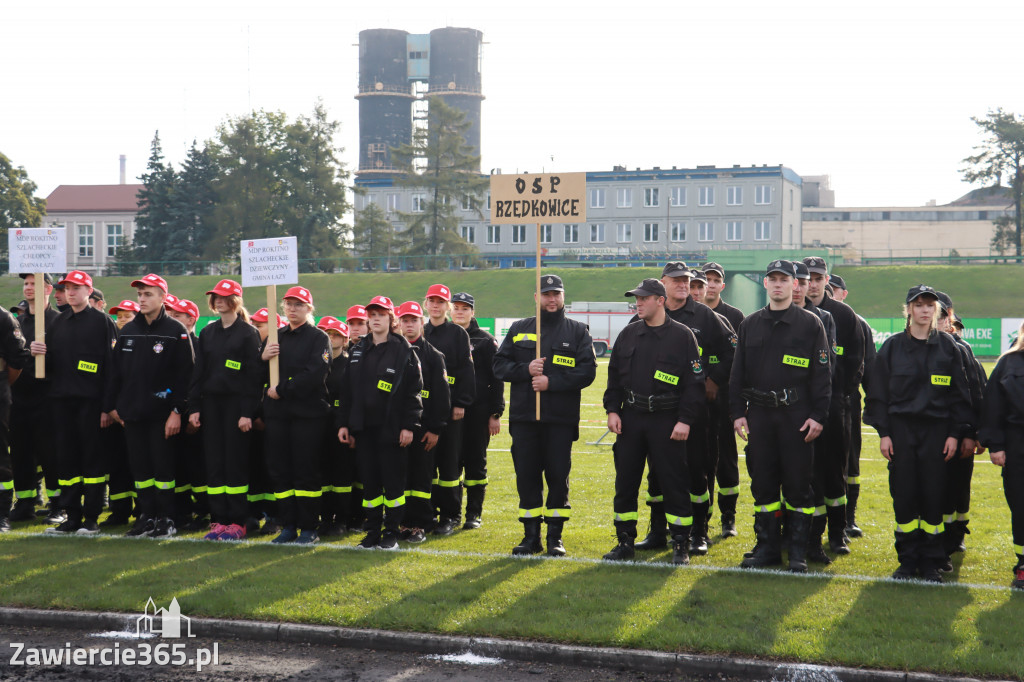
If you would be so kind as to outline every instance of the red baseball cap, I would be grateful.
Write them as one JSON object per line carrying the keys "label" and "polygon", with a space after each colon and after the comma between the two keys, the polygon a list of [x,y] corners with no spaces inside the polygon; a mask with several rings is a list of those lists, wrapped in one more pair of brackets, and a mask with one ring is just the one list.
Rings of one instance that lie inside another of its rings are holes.
{"label": "red baseball cap", "polygon": [[186,314],[196,320],[199,318],[199,310],[197,304],[191,301],[183,299],[179,299],[176,309],[178,311]]}
{"label": "red baseball cap", "polygon": [[179,301],[178,297],[172,294],[167,293],[165,297],[164,303],[164,307],[168,309],[175,310],[181,312],[185,312],[178,307]]}
{"label": "red baseball cap", "polygon": [[330,330],[336,331],[346,337],[349,337],[349,330],[347,325],[336,318],[332,316],[325,316],[318,322],[317,327],[325,331]]}
{"label": "red baseball cap", "polygon": [[376,296],[365,306],[368,310],[371,306],[382,308],[389,311],[394,312],[394,306],[392,302],[388,297],[382,296]]}
{"label": "red baseball cap", "polygon": [[84,286],[91,288],[93,287],[93,282],[91,276],[83,271],[76,270],[68,273],[58,284],[64,285],[67,284],[72,284]]}
{"label": "red baseball cap", "polygon": [[396,311],[396,317],[412,316],[423,317],[423,311],[421,305],[414,301],[408,301],[401,304]]}
{"label": "red baseball cap", "polygon": [[229,279],[223,279],[214,288],[206,292],[207,295],[214,294],[225,296],[232,296],[230,295],[242,296],[243,292],[242,287],[239,283]]}
{"label": "red baseball cap", "polygon": [[296,286],[290,288],[283,297],[285,299],[293,299],[298,300],[308,305],[313,305],[313,301],[312,296],[308,289],[300,286]]}
{"label": "red baseball cap", "polygon": [[[268,322],[269,317],[267,308],[261,308],[250,317],[250,321],[254,323],[264,323]],[[283,319],[278,313],[277,318],[277,327],[282,327],[284,323]]]}
{"label": "red baseball cap", "polygon": [[441,298],[446,301],[451,301],[451,292],[449,288],[442,284],[436,284],[429,287],[426,296],[427,298],[432,296]]}
{"label": "red baseball cap", "polygon": [[136,313],[140,311],[139,305],[134,301],[126,299],[121,301],[118,305],[114,306],[109,309],[109,314],[116,314],[121,311],[128,311]]}
{"label": "red baseball cap", "polygon": [[347,310],[346,319],[348,321],[355,319],[368,320],[368,315],[364,306],[358,305],[354,305]]}
{"label": "red baseball cap", "polygon": [[133,281],[131,284],[132,287],[149,286],[159,288],[165,293],[167,293],[169,289],[166,280],[158,275],[151,273],[138,280]]}

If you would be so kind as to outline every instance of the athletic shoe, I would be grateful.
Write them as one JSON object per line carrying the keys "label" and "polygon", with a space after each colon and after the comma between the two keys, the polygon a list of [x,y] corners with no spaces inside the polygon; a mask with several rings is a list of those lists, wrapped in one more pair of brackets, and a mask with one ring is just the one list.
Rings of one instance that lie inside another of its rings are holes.
{"label": "athletic shoe", "polygon": [[453,534],[458,524],[458,520],[445,518],[440,520],[438,524],[432,532],[436,535],[448,536]]}
{"label": "athletic shoe", "polygon": [[377,530],[367,532],[367,534],[356,547],[358,549],[376,549],[381,539],[381,531]]}
{"label": "athletic shoe", "polygon": [[144,515],[140,515],[136,520],[133,526],[125,533],[126,537],[137,537],[148,536],[155,528],[155,521],[152,519]]}
{"label": "athletic shoe", "polygon": [[1011,584],[1011,588],[1020,590],[1024,590],[1024,567],[1019,567],[1015,569],[1015,579]]}
{"label": "athletic shoe", "polygon": [[468,514],[466,520],[463,526],[463,530],[472,530],[481,528],[482,522],[481,517],[476,515],[470,516]]}
{"label": "athletic shoe", "polygon": [[295,544],[314,544],[319,541],[319,537],[315,531],[311,530],[302,530],[295,542]]}
{"label": "athletic shoe", "polygon": [[294,526],[286,526],[281,530],[280,534],[271,541],[272,544],[285,544],[294,542],[299,537]]}
{"label": "athletic shoe", "polygon": [[69,519],[52,528],[47,528],[43,533],[50,534],[67,534],[76,533],[81,526],[80,522],[71,520]]}
{"label": "athletic shoe", "polygon": [[8,517],[0,517],[0,533],[5,533],[11,530],[10,522]]}
{"label": "athletic shoe", "polygon": [[[281,533],[283,529],[281,524],[274,520],[268,518],[261,529],[259,529],[258,534],[264,536],[275,535]],[[250,530],[250,526],[247,522],[246,527],[248,535],[257,532],[254,530]]]}
{"label": "athletic shoe", "polygon": [[416,528],[410,528],[407,536],[402,539],[412,544],[418,544],[425,541],[425,533],[422,529]]}
{"label": "athletic shoe", "polygon": [[90,536],[99,534],[100,530],[96,520],[86,520],[76,532],[77,535],[86,535]]}
{"label": "athletic shoe", "polygon": [[228,527],[218,523],[211,523],[209,532],[202,538],[205,540],[217,540],[222,539],[221,535]]}
{"label": "athletic shoe", "polygon": [[165,517],[156,522],[151,533],[147,536],[154,539],[161,539],[168,538],[175,535],[177,531],[173,520]]}
{"label": "athletic shoe", "polygon": [[61,509],[51,509],[46,519],[46,523],[58,525],[67,520],[67,516],[65,511]]}
{"label": "athletic shoe", "polygon": [[241,540],[246,538],[246,528],[239,524],[232,524],[227,526],[221,526],[221,531],[217,539],[222,540]]}
{"label": "athletic shoe", "polygon": [[378,544],[377,543],[377,548],[383,550],[398,550],[398,534],[394,531],[386,530],[382,535]]}
{"label": "athletic shoe", "polygon": [[952,572],[954,568],[950,557],[947,558],[941,561],[938,567],[940,571],[945,573]]}
{"label": "athletic shoe", "polygon": [[209,526],[209,519],[205,517],[198,517],[198,516],[181,525],[182,532],[198,532],[203,530]]}

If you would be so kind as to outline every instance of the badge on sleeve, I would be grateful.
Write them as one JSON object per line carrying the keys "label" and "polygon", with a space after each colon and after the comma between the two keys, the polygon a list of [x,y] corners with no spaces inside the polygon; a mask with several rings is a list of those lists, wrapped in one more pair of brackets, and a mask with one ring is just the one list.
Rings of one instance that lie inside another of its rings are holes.
{"label": "badge on sleeve", "polygon": [[829,355],[827,350],[819,350],[819,362],[823,365],[827,365],[829,361]]}
{"label": "badge on sleeve", "polygon": [[691,364],[692,370],[694,374],[699,374],[702,370],[702,366],[699,360],[694,360]]}

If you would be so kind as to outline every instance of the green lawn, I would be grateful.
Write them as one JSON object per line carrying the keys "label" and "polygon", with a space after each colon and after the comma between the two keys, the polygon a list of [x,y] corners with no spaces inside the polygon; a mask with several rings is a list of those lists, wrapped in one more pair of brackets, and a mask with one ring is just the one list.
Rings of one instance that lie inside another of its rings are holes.
{"label": "green lawn", "polygon": [[1008,590],[1013,562],[1007,509],[998,472],[984,456],[977,459],[968,553],[956,556],[947,585],[899,584],[884,580],[896,566],[886,473],[873,435],[865,434],[861,507],[857,516],[866,536],[854,542],[854,553],[805,576],[736,570],[743,552],[752,544],[749,490],[745,475],[741,488],[740,537],[714,543],[709,556],[694,558],[689,568],[671,568],[669,551],[641,555],[637,564],[609,565],[599,559],[613,544],[611,447],[591,444],[604,433],[600,396],[604,383],[603,362],[597,383],[584,394],[584,426],[574,454],[571,498],[574,512],[565,534],[568,559],[514,559],[508,554],[521,535],[506,426],[491,444],[489,486],[483,529],[430,540],[417,548],[395,553],[352,551],[362,534],[354,534],[310,548],[268,546],[264,540],[235,544],[187,541],[132,541],[111,536],[59,538],[41,536],[42,523],[15,524],[15,531],[0,540],[0,605],[140,612],[148,596],[163,605],[176,596],[187,615],[301,622],[678,651],[732,653],[786,660],[1021,678],[1024,671],[1024,596]]}

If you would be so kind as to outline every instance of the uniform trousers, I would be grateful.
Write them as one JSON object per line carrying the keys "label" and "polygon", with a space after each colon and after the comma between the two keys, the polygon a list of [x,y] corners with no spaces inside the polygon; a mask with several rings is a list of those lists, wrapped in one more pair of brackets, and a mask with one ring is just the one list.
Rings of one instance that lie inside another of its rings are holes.
{"label": "uniform trousers", "polygon": [[247,495],[248,507],[248,519],[259,519],[264,516],[277,520],[277,504],[267,467],[265,425],[262,418],[258,421],[263,423],[263,429],[257,427],[258,420],[254,419],[254,425],[251,435],[249,454],[249,491]]}
{"label": "uniform trousers", "polygon": [[320,474],[321,452],[323,444],[323,435],[328,415],[313,417],[297,417],[287,416],[266,418],[265,443],[266,464],[270,483],[276,502],[278,519],[283,526],[303,530],[316,531],[322,495],[322,480]]}
{"label": "uniform trousers", "polygon": [[11,455],[9,444],[9,423],[11,403],[9,398],[0,400],[0,518],[6,518],[10,510],[15,488]]}
{"label": "uniform trousers", "polygon": [[[690,503],[704,510],[705,518],[697,519],[702,529],[710,506],[711,491],[714,484],[714,465],[710,463],[712,458],[710,449],[708,412],[704,411],[691,427],[685,450],[688,464],[688,490]],[[660,510],[660,505],[664,502],[667,489],[652,466],[648,471],[648,491],[647,504],[655,510]],[[673,426],[678,420],[674,419]]]}
{"label": "uniform trousers", "polygon": [[747,449],[747,465],[751,478],[751,491],[756,511],[772,511],[780,509],[780,488],[787,508],[809,514],[813,513],[813,499],[812,490],[814,450],[812,443],[803,442],[807,433],[799,430],[809,416],[809,408],[799,404],[795,406],[772,408],[751,405],[746,416],[750,434]]}
{"label": "uniform trousers", "polygon": [[[578,438],[578,425],[537,422],[510,422],[509,429],[512,440],[511,448],[519,500],[519,517],[521,521],[542,517],[568,519],[571,508],[568,501],[572,443]],[[546,500],[544,494],[545,480],[548,488]]]}
{"label": "uniform trousers", "polygon": [[462,492],[460,477],[461,471],[461,454],[463,439],[464,419],[456,421],[449,420],[434,449],[434,459],[437,473],[433,481],[432,502],[440,518],[457,519],[461,518]]}
{"label": "uniform trousers", "polygon": [[139,512],[151,518],[173,518],[175,509],[175,501],[174,496],[177,452],[173,440],[165,438],[166,417],[125,422],[125,431],[132,473],[134,478]]}
{"label": "uniform trousers", "polygon": [[102,510],[106,471],[104,456],[100,448],[100,428],[101,411],[96,401],[77,398],[58,398],[53,401],[58,418],[55,422],[55,433],[57,460],[57,475],[60,492],[59,505],[67,512],[68,520],[97,520]]}
{"label": "uniform trousers", "polygon": [[846,504],[846,482],[849,453],[848,423],[844,407],[834,402],[822,433],[814,442],[814,505],[821,514],[825,513],[825,507],[838,507]]}
{"label": "uniform trousers", "polygon": [[[248,515],[248,495],[250,491],[250,456],[252,431],[244,433],[237,427],[242,414],[242,400],[236,394],[204,396],[200,410],[201,427],[200,434],[203,445],[201,453],[205,455],[205,473],[203,480],[212,522],[227,525],[235,524],[244,526]],[[195,481],[192,488],[195,494]]]}
{"label": "uniform trousers", "polygon": [[464,485],[467,493],[466,516],[481,516],[484,493],[488,482],[487,475],[487,450],[490,440],[489,424],[490,412],[485,406],[478,404],[466,409],[463,427],[463,437],[460,467],[464,472]]}
{"label": "uniform trousers", "polygon": [[860,486],[860,460],[862,444],[862,398],[858,391],[856,394],[850,397],[847,407],[847,419],[850,429],[849,452],[847,463],[847,488],[852,485]]}
{"label": "uniform trousers", "polygon": [[718,399],[709,405],[710,423],[708,431],[708,471],[707,476],[709,492],[713,491],[714,482],[717,477],[718,491],[718,503],[720,511],[724,513],[734,513],[739,492],[739,478],[738,455],[735,432],[729,414],[727,397],[720,387]]}
{"label": "uniform trousers", "polygon": [[890,434],[893,449],[892,460],[888,463],[890,492],[896,521],[895,546],[900,563],[914,565],[926,560],[943,561],[946,557],[941,536],[943,529],[942,506],[947,470],[943,452],[948,426],[944,419],[904,415],[890,415]]}
{"label": "uniform trousers", "polygon": [[382,529],[397,532],[403,522],[406,511],[407,471],[409,451],[399,445],[395,431],[382,426],[367,427],[355,435],[359,477],[363,486],[363,505],[366,515],[364,528],[370,532]]}
{"label": "uniform trousers", "polygon": [[133,509],[133,503],[136,498],[135,486],[129,459],[125,431],[124,427],[116,422],[100,431],[100,445],[105,461],[105,469],[108,474],[108,496],[111,513],[126,519],[132,515]]}
{"label": "uniform trousers", "polygon": [[974,466],[974,455],[972,454],[965,458],[961,458],[959,448],[963,441],[959,441],[957,454],[946,464],[946,484],[943,499],[942,511],[945,523],[956,522],[967,522],[969,519],[971,488]]}
{"label": "uniform trousers", "polygon": [[1006,460],[1002,472],[1004,494],[1010,510],[1012,541],[1014,548],[1014,553],[1020,558],[1024,558],[1024,428],[1015,427],[1007,429],[1007,434],[1005,450]]}
{"label": "uniform trousers", "polygon": [[324,445],[322,451],[321,471],[323,477],[321,511],[321,522],[348,525],[353,489],[353,483],[355,464],[355,452],[349,446],[338,441],[338,429],[333,425],[333,420],[329,420],[326,428]]}
{"label": "uniform trousers", "polygon": [[56,473],[55,442],[53,423],[55,419],[51,405],[46,402],[35,405],[22,406],[16,402],[10,406],[10,449],[14,494],[17,499],[32,499],[36,497],[40,468],[44,474],[47,496],[55,500],[61,492]]}

